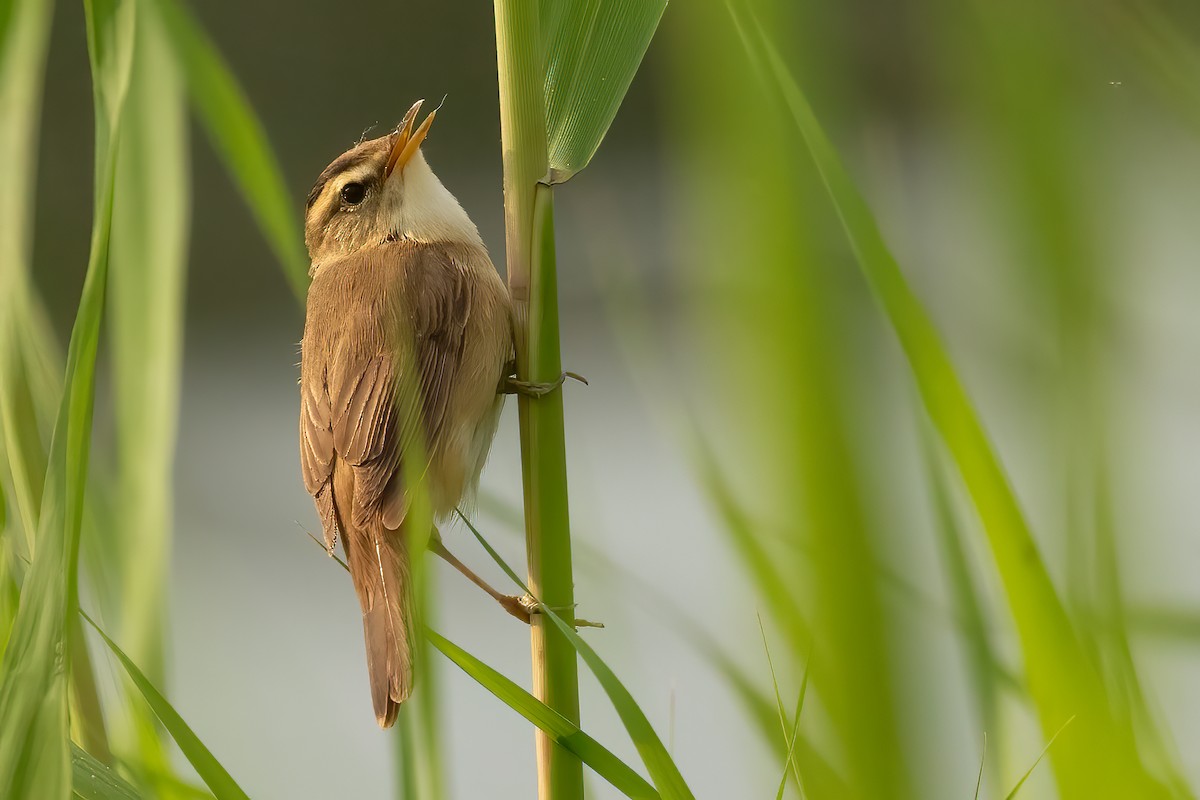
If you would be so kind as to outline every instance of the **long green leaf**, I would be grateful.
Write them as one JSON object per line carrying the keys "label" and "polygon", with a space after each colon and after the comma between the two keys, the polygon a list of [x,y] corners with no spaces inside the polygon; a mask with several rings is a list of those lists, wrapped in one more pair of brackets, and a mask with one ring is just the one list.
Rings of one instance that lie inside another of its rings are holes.
{"label": "long green leaf", "polygon": [[[554,612],[535,597],[540,613],[554,625],[583,659],[602,686],[622,721],[657,788],[664,798],[694,798],[670,755],[637,703],[615,674],[582,638]],[[511,580],[528,594],[528,588],[524,583],[472,524],[463,517],[474,536]]]}
{"label": "long green leaf", "polygon": [[72,783],[74,796],[83,800],[140,800],[140,796],[135,788],[122,778],[110,767],[99,761],[87,752],[73,743],[71,744]]}
{"label": "long green leaf", "polygon": [[648,47],[666,6],[666,0],[584,0],[566,3],[541,0],[540,17],[544,51],[546,119],[550,183],[562,183],[587,166],[608,130]]}
{"label": "long green leaf", "polygon": [[201,741],[174,708],[125,653],[119,647],[91,618],[81,611],[85,619],[96,631],[120,662],[135,685],[198,774],[219,800],[248,800],[247,796],[221,764]]}
{"label": "long green leaf", "polygon": [[179,0],[157,0],[177,57],[181,63],[198,117],[217,151],[246,200],[297,297],[303,299],[307,291],[309,265],[295,207],[276,157],[263,128],[232,72],[198,22]]}
{"label": "long green leaf", "polygon": [[1141,765],[1129,726],[1114,717],[1103,685],[1079,643],[1076,633],[1052,584],[1022,512],[982,426],[929,316],[913,293],[883,239],[869,209],[846,172],[807,101],[770,39],[757,24],[745,25],[731,7],[748,52],[755,58],[761,53],[763,70],[779,90],[823,179],[864,275],[899,339],[929,415],[950,450],[983,523],[1022,644],[1031,695],[1046,733],[1056,731],[1067,718],[1079,715],[1079,729],[1054,752],[1056,774],[1065,797],[1117,796],[1155,798],[1168,796],[1166,788]]}
{"label": "long green leaf", "polygon": [[[741,704],[765,743],[774,748],[786,759],[787,749],[777,735],[777,717],[768,695],[758,687],[743,668],[733,659],[710,629],[696,620],[658,587],[632,574],[602,549],[592,546],[584,539],[579,544],[580,562],[585,570],[591,570],[607,582],[618,581],[629,588],[623,592],[637,607],[656,609],[655,618],[664,628],[679,636],[689,645],[718,673]],[[794,741],[796,758],[815,797],[847,797],[850,791],[825,758],[802,733]],[[519,510],[500,498],[481,489],[479,507],[509,526],[519,529],[522,524]],[[740,508],[735,512],[741,516]]]}
{"label": "long green leaf", "polygon": [[69,630],[77,603],[77,566],[92,423],[96,358],[105,301],[118,135],[132,56],[135,15],[133,0],[98,0],[84,3],[94,88],[96,129],[95,212],[88,269],[68,351],[64,390],[54,431],[38,525],[37,550],[22,590],[21,603],[0,671],[0,751],[0,796],[64,799],[70,795],[71,769],[69,761],[66,670],[71,648]]}
{"label": "long green leaf", "polygon": [[982,595],[971,572],[965,549],[965,534],[956,520],[949,489],[933,436],[926,421],[922,419],[920,423],[923,460],[933,508],[934,526],[938,536],[944,569],[947,575],[955,607],[963,617],[964,623],[959,629],[962,636],[982,728],[999,741],[1001,717],[997,712],[999,682],[993,665],[998,661],[988,634],[989,627],[983,611]]}
{"label": "long green leaf", "polygon": [[169,568],[172,509],[172,477],[182,355],[183,306],[190,190],[187,143],[187,107],[182,76],[170,50],[156,3],[139,0],[146,11],[139,18],[136,53],[121,141],[113,224],[110,332],[116,425],[117,497],[120,519],[105,547],[118,551],[121,634],[130,655],[158,682],[162,679],[162,637],[166,574]]}
{"label": "long green leaf", "polygon": [[12,480],[11,514],[21,520],[27,552],[31,552],[45,471],[45,454],[35,405],[31,399],[30,367],[25,349],[31,323],[32,288],[29,277],[32,248],[32,203],[37,156],[37,129],[52,10],[52,0],[21,0],[2,4],[3,25],[0,29],[0,120],[0,171],[6,176],[0,191],[0,416],[7,468]]}
{"label": "long green leaf", "polygon": [[426,634],[428,641],[467,674],[511,708],[552,737],[554,741],[576,755],[599,775],[629,798],[659,798],[658,792],[631,768],[575,725],[503,675],[435,632],[427,629]]}

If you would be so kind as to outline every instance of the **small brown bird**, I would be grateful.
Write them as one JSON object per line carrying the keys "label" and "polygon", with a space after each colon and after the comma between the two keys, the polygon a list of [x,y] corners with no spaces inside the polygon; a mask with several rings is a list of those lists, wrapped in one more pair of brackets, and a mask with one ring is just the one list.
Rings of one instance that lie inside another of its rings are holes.
{"label": "small brown bird", "polygon": [[[340,534],[362,611],[368,668],[375,713],[381,728],[394,724],[399,706],[413,690],[413,645],[419,633],[411,596],[410,550],[427,532],[406,530],[413,476],[421,476],[437,519],[445,519],[475,487],[495,431],[503,398],[498,392],[512,354],[509,296],[470,217],[427,165],[420,149],[437,111],[413,129],[422,102],[416,102],[394,133],[359,144],[333,161],[320,175],[306,203],[306,241],[312,265],[301,361],[300,457],[305,486],[314,497],[330,555]],[[529,617],[514,599],[497,594],[445,552],[434,530],[431,546],[518,616]]]}

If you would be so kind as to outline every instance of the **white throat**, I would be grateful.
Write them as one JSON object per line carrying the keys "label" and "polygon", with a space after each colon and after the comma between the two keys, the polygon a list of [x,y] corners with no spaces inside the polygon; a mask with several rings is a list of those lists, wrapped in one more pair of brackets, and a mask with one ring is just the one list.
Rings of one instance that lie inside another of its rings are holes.
{"label": "white throat", "polygon": [[440,181],[427,164],[422,153],[418,151],[403,168],[402,174],[392,176],[385,184],[384,200],[387,205],[387,215],[392,233],[410,240],[427,243],[440,242],[461,243],[484,247],[476,227],[458,201]]}

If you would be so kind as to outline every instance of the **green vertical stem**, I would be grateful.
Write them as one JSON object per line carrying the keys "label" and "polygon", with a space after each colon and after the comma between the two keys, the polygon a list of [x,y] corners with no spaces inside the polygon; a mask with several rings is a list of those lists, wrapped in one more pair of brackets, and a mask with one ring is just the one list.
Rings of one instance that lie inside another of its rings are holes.
{"label": "green vertical stem", "polygon": [[[569,526],[563,398],[561,388],[540,399],[520,399],[520,410],[529,584],[532,592],[569,624],[575,622],[571,544]],[[528,373],[533,381],[548,381],[561,373],[561,363],[553,217],[553,190],[549,185],[537,184],[534,203],[531,295],[528,322]],[[574,723],[580,722],[576,651],[562,633],[535,616],[531,631],[535,695]],[[539,732],[539,782],[543,796],[555,799],[583,797],[582,770],[580,761]]]}
{"label": "green vertical stem", "polygon": [[[519,378],[529,381],[551,381],[561,373],[552,188],[539,182],[548,170],[543,84],[544,78],[537,0],[495,0],[499,85],[504,175],[507,273],[515,311],[514,340]],[[518,398],[530,591],[572,623],[574,600],[568,511],[562,389],[538,399]],[[531,627],[534,694],[573,723],[579,722],[577,664],[574,650],[562,634],[536,617]],[[583,797],[582,763],[540,731],[536,733],[539,797],[543,800],[573,800]]]}

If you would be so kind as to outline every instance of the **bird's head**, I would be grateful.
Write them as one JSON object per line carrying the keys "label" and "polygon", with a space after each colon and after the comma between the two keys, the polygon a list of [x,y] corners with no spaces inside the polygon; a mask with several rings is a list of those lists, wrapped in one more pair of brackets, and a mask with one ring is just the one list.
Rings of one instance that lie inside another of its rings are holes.
{"label": "bird's head", "polygon": [[458,202],[433,173],[420,151],[437,111],[431,112],[419,126],[414,125],[423,101],[415,102],[393,134],[360,143],[334,160],[319,176],[307,200],[305,237],[314,273],[322,264],[366,247],[404,239],[423,242],[464,243],[483,247],[476,228]]}

